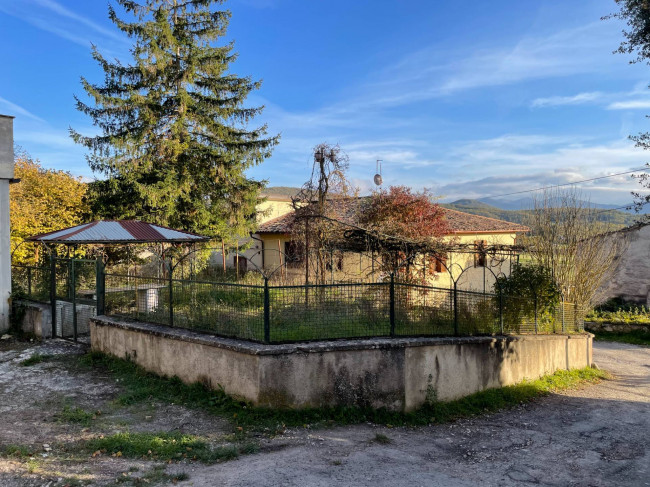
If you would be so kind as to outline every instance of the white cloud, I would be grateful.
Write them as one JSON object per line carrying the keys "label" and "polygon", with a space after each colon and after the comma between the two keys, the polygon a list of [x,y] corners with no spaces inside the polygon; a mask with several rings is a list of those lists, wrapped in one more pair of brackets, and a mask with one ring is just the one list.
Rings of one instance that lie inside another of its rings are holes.
{"label": "white cloud", "polygon": [[38,5],[54,12],[59,15],[70,19],[78,23],[90,28],[94,31],[102,35],[113,39],[119,42],[124,42],[124,35],[116,31],[110,30],[85,17],[74,12],[68,9],[54,0],[32,0]]}
{"label": "white cloud", "polygon": [[84,16],[72,11],[54,0],[31,0],[9,1],[4,2],[0,0],[0,11],[24,21],[43,31],[49,32],[61,38],[79,45],[89,48],[91,43],[100,46],[104,52],[114,54],[125,55],[130,42],[124,34],[104,26]]}
{"label": "white cloud", "polygon": [[18,105],[9,101],[9,100],[0,97],[0,107],[3,107],[3,110],[7,110],[6,115],[19,116],[23,116],[39,122],[44,122],[44,120]]}
{"label": "white cloud", "polygon": [[530,105],[535,108],[584,104],[599,101],[606,95],[604,93],[596,91],[597,92],[586,92],[571,96],[555,96],[535,99]]}
{"label": "white cloud", "polygon": [[608,110],[625,110],[642,109],[646,109],[650,108],[650,99],[638,99],[636,100],[632,100],[616,102],[609,104],[607,107]]}
{"label": "white cloud", "polygon": [[[366,97],[371,104],[393,106],[452,95],[466,90],[515,84],[537,79],[547,79],[587,73],[606,72],[612,65],[623,61],[611,55],[611,45],[615,45],[620,34],[613,23],[595,22],[576,28],[568,29],[549,35],[531,35],[523,38],[511,45],[467,52],[452,52],[435,45],[412,54],[381,72],[376,78],[386,80],[368,87],[371,96]],[[456,59],[449,63],[448,58]]]}

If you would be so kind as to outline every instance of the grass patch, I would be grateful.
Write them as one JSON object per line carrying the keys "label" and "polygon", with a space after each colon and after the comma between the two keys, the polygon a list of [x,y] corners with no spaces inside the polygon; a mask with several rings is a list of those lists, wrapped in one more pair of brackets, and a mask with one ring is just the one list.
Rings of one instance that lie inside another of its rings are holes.
{"label": "grass patch", "polygon": [[119,433],[90,440],[86,443],[87,449],[95,454],[104,454],[134,458],[142,458],[167,461],[187,459],[209,463],[230,460],[236,458],[242,453],[250,452],[247,445],[240,447],[234,446],[211,447],[208,441],[198,436],[175,433],[162,433]]}
{"label": "grass patch", "polygon": [[14,457],[20,458],[29,457],[33,455],[33,451],[31,447],[22,445],[7,445],[2,452],[3,456]]}
{"label": "grass patch", "polygon": [[36,354],[34,354],[28,358],[20,362],[19,365],[24,366],[31,366],[45,361],[52,357],[51,356],[46,354],[34,353]]}
{"label": "grass patch", "polygon": [[167,474],[165,471],[165,466],[155,466],[152,470],[141,476],[131,476],[127,473],[124,474],[116,479],[116,484],[138,486],[167,484],[175,484],[181,481],[188,480],[190,477],[186,472],[181,472],[174,474]]}
{"label": "grass patch", "polygon": [[643,324],[650,325],[650,308],[626,301],[620,298],[613,298],[590,311],[586,317],[586,321],[625,324]]}
{"label": "grass patch", "polygon": [[281,410],[253,407],[249,403],[233,399],[222,390],[212,390],[201,384],[186,385],[176,378],[166,379],[147,372],[134,363],[95,352],[81,356],[82,364],[111,372],[123,387],[123,394],[117,399],[120,404],[127,405],[149,400],[173,403],[201,409],[230,419],[243,432],[258,431],[272,434],[284,431],[285,427],[303,427],[308,426],[357,424],[367,422],[385,425],[407,425],[414,426],[445,422],[514,406],[557,391],[573,388],[584,384],[597,382],[609,375],[605,372],[590,368],[568,371],[560,371],[540,379],[502,388],[486,390],[451,402],[432,401],[417,411],[404,413],[372,408],[352,407],[315,408],[298,410]]}
{"label": "grass patch", "polygon": [[92,420],[96,417],[95,414],[78,407],[70,407],[67,404],[57,416],[60,421],[71,423],[79,424],[85,426],[89,426]]}
{"label": "grass patch", "polygon": [[610,332],[604,331],[594,332],[595,338],[598,341],[609,341],[640,345],[650,346],[650,328],[647,330],[635,330],[628,332]]}
{"label": "grass patch", "polygon": [[389,437],[383,434],[379,433],[378,432],[373,440],[373,441],[380,444],[387,444],[391,443],[391,441]]}

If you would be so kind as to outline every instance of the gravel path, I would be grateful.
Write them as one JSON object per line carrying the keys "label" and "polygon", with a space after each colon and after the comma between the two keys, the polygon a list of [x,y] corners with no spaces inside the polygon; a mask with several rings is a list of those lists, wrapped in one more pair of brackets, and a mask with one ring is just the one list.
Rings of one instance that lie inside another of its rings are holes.
{"label": "gravel path", "polygon": [[[367,425],[338,428],[310,434],[295,430],[272,442],[273,449],[228,463],[187,469],[191,479],[181,485],[208,486],[324,486],[339,485],[378,486],[510,486],[533,485],[572,486],[650,486],[650,349],[624,344],[594,343],[594,360],[600,367],[613,373],[616,379],[564,394],[554,395],[516,409],[448,425],[414,429],[397,428],[389,429]],[[372,441],[378,432],[390,437],[390,443],[382,444]]]}

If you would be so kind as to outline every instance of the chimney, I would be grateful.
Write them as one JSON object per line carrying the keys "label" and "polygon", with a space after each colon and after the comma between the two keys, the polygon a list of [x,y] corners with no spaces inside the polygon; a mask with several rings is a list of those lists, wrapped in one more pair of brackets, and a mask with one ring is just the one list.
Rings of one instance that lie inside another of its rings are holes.
{"label": "chimney", "polygon": [[9,186],[14,177],[13,125],[13,117],[0,114],[0,333],[7,332],[9,325],[11,282],[11,255],[9,201]]}

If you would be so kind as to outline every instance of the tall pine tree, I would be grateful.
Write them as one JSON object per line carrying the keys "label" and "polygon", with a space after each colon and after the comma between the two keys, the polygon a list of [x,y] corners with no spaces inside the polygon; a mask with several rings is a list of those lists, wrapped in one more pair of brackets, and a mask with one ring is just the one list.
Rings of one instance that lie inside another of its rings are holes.
{"label": "tall pine tree", "polygon": [[248,93],[260,87],[260,82],[230,73],[229,66],[236,58],[232,43],[222,43],[230,18],[230,11],[217,9],[225,0],[116,0],[133,22],[124,21],[109,5],[109,16],[119,29],[134,40],[131,65],[108,61],[93,47],[93,56],[106,74],[103,85],[93,84],[82,77],[83,88],[94,102],[92,106],[75,97],[78,109],[89,116],[102,134],[87,138],[71,128],[72,139],[90,149],[87,158],[91,169],[107,178],[90,185],[91,207],[98,216],[106,218],[135,218],[218,237],[245,235],[254,225],[255,209],[262,183],[249,178],[244,171],[268,158],[279,137],[268,137],[266,125],[250,129],[249,124],[264,107],[250,108],[243,106]]}

